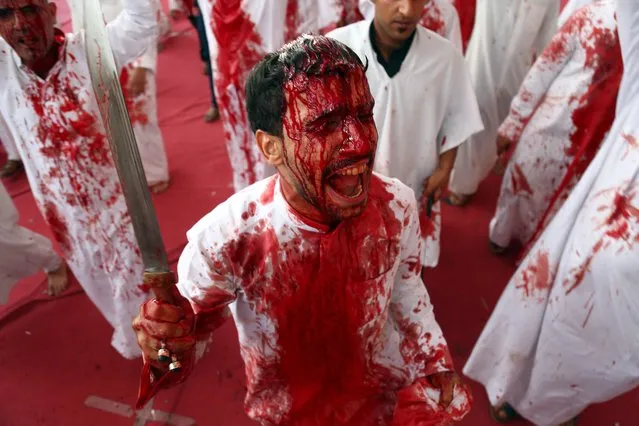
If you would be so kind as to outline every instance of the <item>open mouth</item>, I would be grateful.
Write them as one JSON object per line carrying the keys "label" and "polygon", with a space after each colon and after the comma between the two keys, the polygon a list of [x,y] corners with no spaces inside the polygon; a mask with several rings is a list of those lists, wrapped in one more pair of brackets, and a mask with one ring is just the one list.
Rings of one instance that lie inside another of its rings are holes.
{"label": "open mouth", "polygon": [[361,202],[365,197],[365,189],[364,178],[369,172],[369,160],[364,160],[357,163],[346,166],[335,171],[329,176],[327,181],[328,185],[328,191],[332,197],[343,203],[352,204]]}

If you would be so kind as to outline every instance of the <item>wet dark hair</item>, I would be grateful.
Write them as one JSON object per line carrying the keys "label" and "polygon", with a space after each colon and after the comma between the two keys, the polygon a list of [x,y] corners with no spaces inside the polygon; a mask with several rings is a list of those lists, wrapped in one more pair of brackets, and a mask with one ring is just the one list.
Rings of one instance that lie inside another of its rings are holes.
{"label": "wet dark hair", "polygon": [[260,130],[279,137],[283,137],[283,117],[286,110],[284,88],[285,83],[299,73],[315,76],[335,74],[343,74],[360,66],[364,72],[366,68],[355,52],[345,45],[333,39],[321,36],[302,35],[275,52],[267,54],[250,72],[246,85],[246,106],[250,125],[253,132]]}

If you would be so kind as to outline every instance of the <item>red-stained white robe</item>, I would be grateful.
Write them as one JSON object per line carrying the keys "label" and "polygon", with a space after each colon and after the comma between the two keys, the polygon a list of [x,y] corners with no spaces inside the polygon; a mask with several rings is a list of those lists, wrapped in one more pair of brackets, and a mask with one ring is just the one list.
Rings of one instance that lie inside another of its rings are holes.
{"label": "red-stained white robe", "polygon": [[617,104],[615,122],[595,158],[561,209],[538,240],[509,283],[474,349],[464,373],[485,385],[492,404],[509,403],[531,422],[541,425],[556,425],[568,420],[592,403],[607,401],[639,385],[639,233],[639,78],[639,1],[618,1],[617,10],[618,32],[625,67]]}
{"label": "red-stained white robe", "polygon": [[[19,150],[36,203],[52,231],[71,270],[89,297],[115,329],[112,344],[124,357],[134,357],[141,354],[130,324],[141,304],[147,297],[147,289],[141,288],[143,267],[127,209],[100,116],[95,94],[92,89],[85,51],[85,37],[83,32],[64,35],[60,30],[55,36],[59,46],[59,59],[44,80],[22,65],[19,56],[0,38],[0,109]],[[117,64],[123,65],[141,54],[156,31],[156,16],[152,0],[125,1],[125,11],[106,27]]]}
{"label": "red-stained white robe", "polygon": [[623,66],[617,34],[615,16],[616,0],[603,0],[579,10],[556,35],[529,72],[511,106],[510,112],[498,132],[517,144],[504,175],[496,212],[490,226],[490,240],[505,248],[514,239],[525,245],[538,230],[542,230],[565,200],[596,154],[615,117],[615,107]]}
{"label": "red-stained white robe", "polygon": [[[464,416],[470,408],[469,396],[464,387],[456,387],[454,402],[445,410],[438,405],[439,393],[428,384],[427,376],[453,368],[446,342],[436,321],[426,288],[421,279],[419,221],[413,191],[398,181],[373,174],[367,207],[361,215],[344,221],[332,229],[297,215],[282,196],[278,175],[259,182],[234,195],[198,222],[187,234],[189,241],[178,263],[179,290],[191,303],[200,320],[218,322],[226,316],[229,307],[237,328],[247,376],[246,410],[249,416],[262,424],[307,426],[346,425],[355,426],[425,424],[447,424]],[[434,423],[413,423],[417,418],[428,419]]]}
{"label": "red-stained white robe", "polygon": [[219,1],[213,0],[200,0],[199,4],[205,22],[209,23],[207,30],[211,61],[216,87],[216,95],[224,127],[227,150],[233,171],[233,186],[237,191],[274,173],[274,169],[265,162],[255,143],[254,135],[250,128],[246,112],[244,86],[249,72],[265,54],[277,50],[285,43],[292,40],[305,33],[317,33],[335,27],[345,13],[344,5],[333,2],[308,2],[296,0],[269,2],[230,0]]}

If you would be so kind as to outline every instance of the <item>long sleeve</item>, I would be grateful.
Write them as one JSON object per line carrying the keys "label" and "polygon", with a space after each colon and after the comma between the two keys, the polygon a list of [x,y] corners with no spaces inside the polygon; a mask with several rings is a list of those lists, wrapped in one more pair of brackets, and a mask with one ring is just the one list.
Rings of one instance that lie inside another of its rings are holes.
{"label": "long sleeve", "polygon": [[[401,261],[391,299],[391,315],[397,326],[404,336],[401,345],[401,352],[407,368],[411,373],[412,383],[398,392],[396,405],[392,426],[401,426],[409,424],[430,425],[451,424],[462,419],[470,410],[472,399],[471,393],[466,385],[455,385],[451,404],[446,408],[440,405],[441,391],[431,382],[432,375],[453,370],[452,359],[441,330],[435,319],[432,306],[425,286],[421,278],[421,266],[419,262],[421,254],[421,241],[416,206],[414,201],[407,207],[408,224],[403,233],[401,243]],[[443,382],[451,377],[442,377]]]}
{"label": "long sleeve", "polygon": [[142,55],[148,47],[149,40],[157,41],[157,4],[155,0],[125,0],[123,3],[124,9],[115,20],[107,24],[107,32],[117,67],[121,68],[129,62]]}
{"label": "long sleeve", "polygon": [[222,324],[229,315],[227,306],[235,300],[237,295],[237,289],[232,279],[224,271],[232,270],[230,261],[223,255],[214,250],[221,237],[221,232],[210,225],[208,227],[199,222],[187,235],[189,241],[178,261],[178,289],[183,296],[188,299],[197,317],[198,332],[210,331]]}
{"label": "long sleeve", "polygon": [[579,43],[579,17],[575,16],[569,20],[555,36],[527,74],[517,94],[512,101],[509,113],[506,119],[500,127],[498,133],[512,141],[518,141],[523,130],[553,82],[563,69],[572,56]]}

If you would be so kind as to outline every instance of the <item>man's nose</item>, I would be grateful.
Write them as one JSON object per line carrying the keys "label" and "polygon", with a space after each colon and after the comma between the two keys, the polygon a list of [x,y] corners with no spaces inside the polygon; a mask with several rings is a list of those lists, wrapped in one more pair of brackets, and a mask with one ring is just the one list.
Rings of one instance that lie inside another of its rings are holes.
{"label": "man's nose", "polygon": [[340,151],[344,154],[355,155],[368,155],[371,150],[371,142],[367,132],[366,131],[364,126],[358,118],[352,117],[347,117],[344,123],[345,142],[343,144]]}
{"label": "man's nose", "polygon": [[416,6],[414,1],[412,0],[397,0],[397,6],[399,11],[402,16],[407,17],[413,16],[416,12]]}

